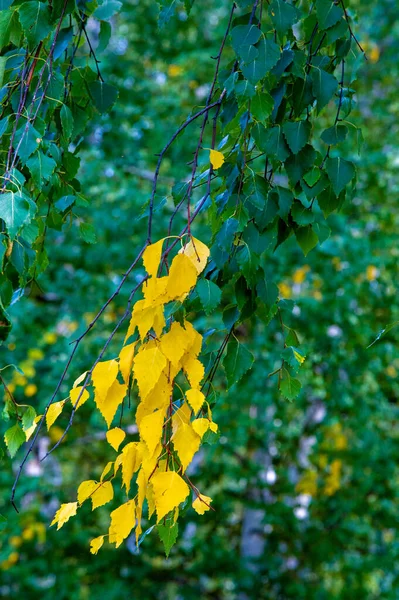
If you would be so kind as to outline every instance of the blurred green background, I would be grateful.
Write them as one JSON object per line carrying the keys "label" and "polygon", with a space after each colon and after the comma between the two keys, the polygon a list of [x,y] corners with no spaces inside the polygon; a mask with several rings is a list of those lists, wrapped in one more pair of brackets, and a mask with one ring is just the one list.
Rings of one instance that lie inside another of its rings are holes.
{"label": "blurred green background", "polygon": [[[190,471],[201,490],[213,497],[215,510],[201,517],[190,511],[181,518],[178,542],[166,560],[155,530],[143,540],[138,552],[132,538],[117,551],[105,545],[96,557],[89,553],[89,539],[103,532],[109,523],[107,506],[91,513],[85,508],[59,532],[48,526],[60,502],[70,502],[80,481],[98,476],[109,456],[103,423],[86,403],[64,443],[42,464],[39,459],[61,434],[68,417],[63,415],[48,434],[44,434],[28,463],[18,491],[19,515],[8,504],[14,468],[7,456],[2,459],[0,478],[0,595],[4,599],[84,600],[93,598],[194,599],[399,599],[399,410],[399,329],[393,329],[371,348],[366,348],[386,325],[399,319],[398,275],[399,117],[397,47],[399,39],[399,11],[396,0],[351,2],[358,13],[358,36],[369,58],[360,71],[353,121],[363,128],[364,144],[360,156],[356,147],[345,149],[360,171],[357,195],[339,214],[330,217],[331,237],[304,259],[294,242],[287,241],[270,259],[270,269],[285,301],[284,323],[297,331],[307,356],[300,375],[304,389],[292,404],[279,395],[274,377],[267,377],[279,364],[282,341],[280,323],[250,322],[239,334],[257,359],[251,372],[226,395],[223,372],[216,378],[220,396],[213,415],[222,433],[218,444],[205,446]],[[144,239],[146,209],[157,153],[194,105],[204,103],[229,9],[229,1],[197,0],[188,19],[182,7],[164,30],[157,31],[157,4],[149,0],[124,1],[121,13],[114,19],[111,43],[100,59],[105,78],[120,89],[119,99],[112,113],[95,123],[84,145],[81,176],[90,206],[80,216],[96,226],[98,241],[94,246],[83,243],[78,233],[79,218],[58,232],[51,231],[52,263],[40,281],[41,290],[10,307],[14,326],[3,354],[4,362],[17,364],[25,373],[2,372],[19,403],[27,399],[39,412],[51,395],[66,359],[70,342],[84,328],[112,292]],[[162,170],[155,223],[154,240],[163,232],[174,206],[169,195],[172,183],[186,178],[199,124],[194,124],[169,153]],[[65,397],[73,380],[92,363],[126,303],[135,275],[82,346],[60,398]],[[197,220],[194,234],[207,243],[211,239],[205,221]],[[213,317],[195,325],[203,332],[212,325]],[[15,468],[24,451],[22,447],[14,462]],[[95,44],[99,31],[90,31]]]}

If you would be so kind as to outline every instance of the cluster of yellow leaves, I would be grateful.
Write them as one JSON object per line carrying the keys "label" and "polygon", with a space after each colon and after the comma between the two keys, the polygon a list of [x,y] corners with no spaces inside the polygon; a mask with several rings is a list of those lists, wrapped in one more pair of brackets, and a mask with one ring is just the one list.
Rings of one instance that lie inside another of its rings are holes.
{"label": "cluster of yellow leaves", "polygon": [[[136,526],[136,541],[142,532],[141,523],[144,502],[147,502],[149,519],[155,513],[157,524],[172,511],[176,520],[180,504],[186,501],[192,486],[195,497],[193,507],[199,515],[209,510],[212,499],[199,493],[185,477],[185,471],[199,449],[202,438],[208,430],[216,432],[218,427],[212,420],[211,411],[201,390],[201,383],[204,377],[204,367],[198,357],[202,346],[202,337],[188,321],[165,323],[164,306],[170,302],[183,302],[195,285],[207,262],[210,250],[199,240],[192,238],[173,259],[167,276],[158,276],[161,266],[163,240],[148,246],[143,255],[143,261],[148,277],[143,285],[143,299],[135,303],[122,350],[117,358],[97,363],[91,375],[95,403],[107,425],[106,440],[118,454],[115,460],[107,464],[99,480],[84,481],[78,488],[77,501],[61,505],[52,522],[59,528],[73,516],[81,504],[90,499],[93,509],[110,502],[114,496],[112,480],[121,472],[122,485],[129,499],[110,513],[111,521],[108,533],[91,540],[91,553],[97,553],[106,538],[118,547]],[[116,413],[134,382],[137,386],[138,403],[136,413],[139,441],[128,442],[118,451],[127,434],[119,427],[110,428]],[[69,395],[73,404],[79,407],[89,398],[89,392],[80,386],[86,373],[75,381]],[[52,404],[46,416],[48,428],[52,425],[62,410],[66,400]],[[129,498],[133,476],[136,476],[136,496]]]}

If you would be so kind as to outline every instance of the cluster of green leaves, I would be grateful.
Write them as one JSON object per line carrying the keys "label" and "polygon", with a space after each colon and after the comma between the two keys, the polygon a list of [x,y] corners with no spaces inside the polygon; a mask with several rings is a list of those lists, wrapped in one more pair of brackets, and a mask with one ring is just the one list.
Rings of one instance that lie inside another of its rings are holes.
{"label": "cluster of green leaves", "polygon": [[[275,0],[260,13],[254,12],[252,2],[237,2],[242,12],[233,20],[230,33],[231,59],[220,72],[218,78],[220,89],[225,91],[217,129],[218,149],[224,160],[214,165],[210,195],[203,197],[212,234],[211,263],[207,271],[209,281],[199,293],[203,309],[208,313],[216,307],[220,297],[231,298],[223,313],[226,332],[255,315],[268,323],[277,313],[280,299],[275,280],[266,265],[267,257],[292,235],[306,256],[317,244],[322,244],[331,234],[326,219],[354,194],[356,168],[350,156],[342,156],[340,146],[350,133],[353,142],[361,132],[347,120],[354,104],[352,85],[363,56],[352,33],[352,14],[344,5],[326,0],[299,4]],[[279,375],[279,386],[283,395],[292,401],[302,388],[295,374],[304,357],[297,353],[298,338],[288,327]],[[236,360],[226,357],[224,361],[229,385],[239,379],[253,364],[242,348]],[[173,197],[176,204],[182,201],[189,185],[182,183],[174,186]],[[205,166],[193,182],[200,190],[210,169]],[[232,348],[232,341],[228,346],[228,357],[236,353]]]}
{"label": "cluster of green leaves", "polygon": [[[117,90],[103,80],[89,37],[95,23],[98,23],[97,50],[101,52],[107,45],[112,34],[109,21],[121,6],[121,2],[78,2],[74,0],[36,1],[20,2],[16,0],[0,12],[0,92],[1,104],[0,125],[1,141],[0,154],[1,184],[0,207],[1,236],[0,247],[0,340],[6,340],[12,325],[5,309],[22,296],[27,285],[31,285],[48,266],[49,258],[44,239],[49,229],[60,231],[65,224],[72,222],[79,208],[88,205],[77,176],[80,164],[79,150],[82,136],[94,117],[109,110],[117,99]],[[80,221],[79,226],[82,239],[90,243],[95,242],[95,233],[91,224]],[[89,35],[87,28],[88,18],[92,27]]]}

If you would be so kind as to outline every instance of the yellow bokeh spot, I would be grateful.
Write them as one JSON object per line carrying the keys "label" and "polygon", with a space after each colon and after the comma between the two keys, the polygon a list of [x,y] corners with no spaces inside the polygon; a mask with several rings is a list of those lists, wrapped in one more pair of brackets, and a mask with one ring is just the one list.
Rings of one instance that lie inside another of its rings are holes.
{"label": "yellow bokeh spot", "polygon": [[183,68],[180,66],[175,64],[171,64],[168,68],[168,75],[171,77],[177,77],[183,73]]}
{"label": "yellow bokeh spot", "polygon": [[16,387],[15,383],[11,383],[7,385],[7,387],[10,393],[14,393],[16,388]]}
{"label": "yellow bokeh spot", "polygon": [[49,436],[52,442],[54,443],[58,442],[62,435],[64,431],[61,427],[57,426],[52,426],[49,432]]}
{"label": "yellow bokeh spot", "polygon": [[280,293],[280,296],[283,298],[287,298],[287,299],[291,298],[292,294],[292,292],[291,287],[287,284],[283,282],[277,285]]}
{"label": "yellow bokeh spot", "polygon": [[57,340],[57,336],[56,333],[52,332],[48,332],[44,334],[43,339],[46,344],[51,345],[55,344]]}
{"label": "yellow bokeh spot", "polygon": [[24,386],[27,384],[27,380],[25,376],[18,373],[17,373],[14,378],[14,382],[16,386]]}
{"label": "yellow bokeh spot", "polygon": [[23,541],[21,537],[19,536],[12,536],[9,541],[10,545],[16,548],[22,545]]}
{"label": "yellow bokeh spot", "polygon": [[308,494],[314,497],[317,493],[317,472],[314,470],[307,470],[300,479],[296,485],[295,489],[297,493],[304,494]]}
{"label": "yellow bokeh spot", "polygon": [[34,384],[28,384],[25,388],[24,392],[26,397],[30,397],[34,396],[37,392],[37,386]]}
{"label": "yellow bokeh spot", "polygon": [[380,55],[380,51],[378,47],[377,46],[373,46],[369,52],[368,51],[367,56],[369,60],[371,63],[375,63],[378,62]]}
{"label": "yellow bokeh spot", "polygon": [[31,541],[34,537],[34,529],[32,526],[28,526],[22,533],[22,538],[26,541]]}
{"label": "yellow bokeh spot", "polygon": [[334,460],[330,466],[330,473],[327,477],[324,489],[324,495],[330,496],[336,493],[341,486],[341,478],[342,460]]}
{"label": "yellow bokeh spot", "polygon": [[36,361],[41,360],[44,358],[44,354],[42,350],[38,348],[33,348],[28,351],[28,358]]}
{"label": "yellow bokeh spot", "polygon": [[373,265],[369,265],[368,267],[367,265],[366,274],[367,280],[371,282],[376,280],[379,274],[379,270]]}
{"label": "yellow bokeh spot", "polygon": [[313,298],[317,300],[317,301],[321,301],[323,299],[323,295],[322,294],[319,290],[315,290],[313,294]]}
{"label": "yellow bokeh spot", "polygon": [[394,366],[393,365],[389,365],[386,369],[386,371],[385,371],[388,376],[392,378],[396,378],[398,374],[398,373]]}
{"label": "yellow bokeh spot", "polygon": [[15,563],[18,561],[19,555],[20,554],[14,551],[9,556],[7,560],[10,565],[16,564]]}
{"label": "yellow bokeh spot", "polygon": [[14,343],[10,343],[8,344],[8,348],[10,351],[14,351],[16,347],[16,344]]}
{"label": "yellow bokeh spot", "polygon": [[304,265],[304,266],[297,269],[294,273],[292,279],[293,277],[293,282],[296,284],[300,284],[304,282],[307,273],[309,272],[310,268],[308,265]]}

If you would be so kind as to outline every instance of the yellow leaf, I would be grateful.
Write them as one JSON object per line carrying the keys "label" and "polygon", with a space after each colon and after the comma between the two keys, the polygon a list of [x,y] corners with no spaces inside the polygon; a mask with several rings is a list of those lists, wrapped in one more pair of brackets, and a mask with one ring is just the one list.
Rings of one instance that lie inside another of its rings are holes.
{"label": "yellow leaf", "polygon": [[184,472],[193,459],[193,457],[200,447],[201,439],[199,435],[195,432],[190,424],[182,424],[177,430],[172,439],[174,447],[178,454]]}
{"label": "yellow leaf", "polygon": [[165,237],[157,242],[148,246],[145,250],[142,257],[143,259],[144,266],[149,276],[156,277],[160,261],[162,254],[162,248]]}
{"label": "yellow leaf", "polygon": [[131,442],[124,447],[121,454],[122,476],[122,485],[124,485],[126,489],[126,493],[128,494],[130,490],[130,486],[132,477],[134,473],[138,470],[141,464],[142,454],[142,445],[138,442]]}
{"label": "yellow leaf", "polygon": [[99,550],[102,546],[104,542],[104,535],[102,535],[91,540],[90,545],[90,552],[93,554],[97,554]]}
{"label": "yellow leaf", "polygon": [[104,481],[103,480],[110,471],[112,467],[114,464],[115,463],[111,461],[107,463],[107,464],[103,470],[102,475],[101,473],[100,481]]}
{"label": "yellow leaf", "polygon": [[210,151],[210,161],[214,169],[218,169],[220,167],[224,164],[225,160],[223,153],[219,151],[212,149]]}
{"label": "yellow leaf", "polygon": [[82,393],[82,387],[84,386],[78,386],[72,388],[69,393],[69,397],[73,406],[75,406],[75,405],[79,397],[79,401],[76,406],[76,410],[80,408],[89,398],[89,392],[85,389]]}
{"label": "yellow leaf", "polygon": [[23,428],[26,438],[26,441],[28,441],[36,429],[37,425],[42,418],[43,415],[40,415],[36,416],[31,427],[27,428]]}
{"label": "yellow leaf", "polygon": [[204,434],[208,431],[210,425],[210,421],[208,419],[204,418],[197,418],[199,419],[195,419],[192,423],[192,426],[195,432],[202,438]]}
{"label": "yellow leaf", "polygon": [[97,488],[91,496],[92,504],[92,511],[99,507],[102,506],[114,498],[114,493],[112,483],[109,481],[105,481],[107,482],[98,483]]}
{"label": "yellow leaf", "polygon": [[147,484],[147,479],[144,470],[140,468],[137,478],[137,485],[138,489],[137,500],[137,506],[136,515],[137,519],[136,534],[136,544],[139,537],[142,532],[141,524],[142,510],[143,504],[146,496]]}
{"label": "yellow leaf", "polygon": [[195,414],[199,413],[198,412],[201,408],[205,400],[205,396],[204,395],[200,390],[196,389],[191,389],[186,392],[186,394],[187,400],[190,405],[194,411]]}
{"label": "yellow leaf", "polygon": [[119,406],[122,402],[126,394],[127,390],[126,384],[120,384],[116,379],[109,389],[105,397],[99,396],[96,389],[94,398],[98,408],[105,420],[109,428]]}
{"label": "yellow leaf", "polygon": [[74,381],[74,383],[72,387],[74,388],[78,386],[85,378],[87,374],[87,371],[83,373]]}
{"label": "yellow leaf", "polygon": [[141,421],[139,429],[141,439],[146,443],[150,455],[152,455],[161,440],[164,421],[165,411],[163,410],[159,410],[144,417]]}
{"label": "yellow leaf", "polygon": [[120,445],[126,437],[126,433],[121,429],[118,427],[116,427],[106,432],[106,438],[109,444],[110,444],[117,452]]}
{"label": "yellow leaf", "polygon": [[184,320],[184,325],[189,341],[187,348],[189,350],[189,354],[191,354],[195,357],[200,353],[202,345],[202,336],[198,333],[190,322]]}
{"label": "yellow leaf", "polygon": [[189,258],[183,254],[177,254],[173,260],[170,268],[167,289],[167,294],[170,300],[183,300],[188,293],[194,286],[197,280],[197,269]]}
{"label": "yellow leaf", "polygon": [[158,348],[157,346],[153,348],[145,348],[137,354],[134,360],[134,376],[137,382],[141,399],[144,400],[160,378],[162,372],[167,365],[166,358]]}
{"label": "yellow leaf", "polygon": [[51,521],[51,526],[57,523],[57,530],[59,530],[71,517],[76,515],[78,504],[77,502],[62,504],[56,513],[52,522]]}
{"label": "yellow leaf", "polygon": [[210,510],[210,505],[212,501],[212,497],[211,499],[210,497],[200,494],[199,495],[194,501],[192,505],[194,509],[198,514],[203,515],[206,511]]}
{"label": "yellow leaf", "polygon": [[99,482],[92,480],[88,480],[81,483],[78,489],[78,501],[80,505],[89,498],[92,500],[92,510],[105,504],[113,499],[114,494],[112,485],[110,481],[103,482]]}
{"label": "yellow leaf", "polygon": [[168,276],[157,278],[151,278],[146,281],[143,286],[143,292],[146,303],[146,306],[158,306],[167,302],[166,291],[168,280]]}
{"label": "yellow leaf", "polygon": [[190,355],[183,361],[183,369],[185,372],[192,388],[198,388],[204,376],[204,367],[202,363],[196,358]]}
{"label": "yellow leaf", "polygon": [[158,409],[166,409],[170,402],[170,398],[172,393],[172,386],[164,372],[162,373],[159,380],[151,391],[144,400],[138,405],[136,413],[136,422],[139,428],[142,419],[153,412]]}
{"label": "yellow leaf", "polygon": [[179,427],[185,424],[189,424],[191,417],[191,410],[185,402],[172,416],[172,423],[173,433],[175,433]]}
{"label": "yellow leaf", "polygon": [[115,543],[118,548],[125,538],[127,538],[134,527],[135,523],[135,507],[134,500],[130,500],[111,512],[111,522],[109,530],[109,539],[110,543]]}
{"label": "yellow leaf", "polygon": [[188,333],[178,322],[174,321],[171,326],[170,331],[162,336],[160,342],[160,349],[165,356],[174,366],[178,366],[179,362],[183,356],[190,342],[190,338]]}
{"label": "yellow leaf", "polygon": [[115,359],[107,361],[97,363],[93,371],[92,376],[92,381],[95,388],[96,394],[97,397],[104,398],[106,397],[108,391],[115,381],[117,377],[118,371],[118,363]]}
{"label": "yellow leaf", "polygon": [[[149,331],[153,328],[159,336],[165,324],[163,309],[163,306],[148,306],[145,299],[138,301],[134,306],[131,319],[125,341],[134,333],[136,326],[138,327],[140,338],[143,340]],[[165,298],[166,302],[169,298]]]}
{"label": "yellow leaf", "polygon": [[134,351],[136,343],[132,343],[123,347],[119,355],[119,369],[126,384],[128,384],[130,375],[132,370],[134,354]]}
{"label": "yellow leaf", "polygon": [[207,263],[210,253],[209,248],[199,240],[195,238],[191,238],[191,240],[178,252],[183,254],[188,257],[196,268],[198,274],[200,274],[204,269]]}
{"label": "yellow leaf", "polygon": [[186,499],[189,494],[189,487],[181,477],[177,473],[172,471],[162,472],[157,471],[150,480],[154,494],[154,498],[157,515],[157,522],[159,523],[163,517],[167,515],[172,510],[181,504]]}
{"label": "yellow leaf", "polygon": [[79,504],[83,504],[83,502],[89,498],[98,486],[98,482],[97,482],[93,480],[86,480],[88,481],[83,481],[79,486],[77,494],[77,497]]}
{"label": "yellow leaf", "polygon": [[215,433],[218,431],[218,426],[215,422],[211,421],[210,420],[209,426],[210,430]]}
{"label": "yellow leaf", "polygon": [[61,401],[57,402],[51,404],[48,409],[46,416],[46,421],[47,429],[49,430],[50,428],[56,420],[61,413],[63,409],[65,403],[65,399]]}

